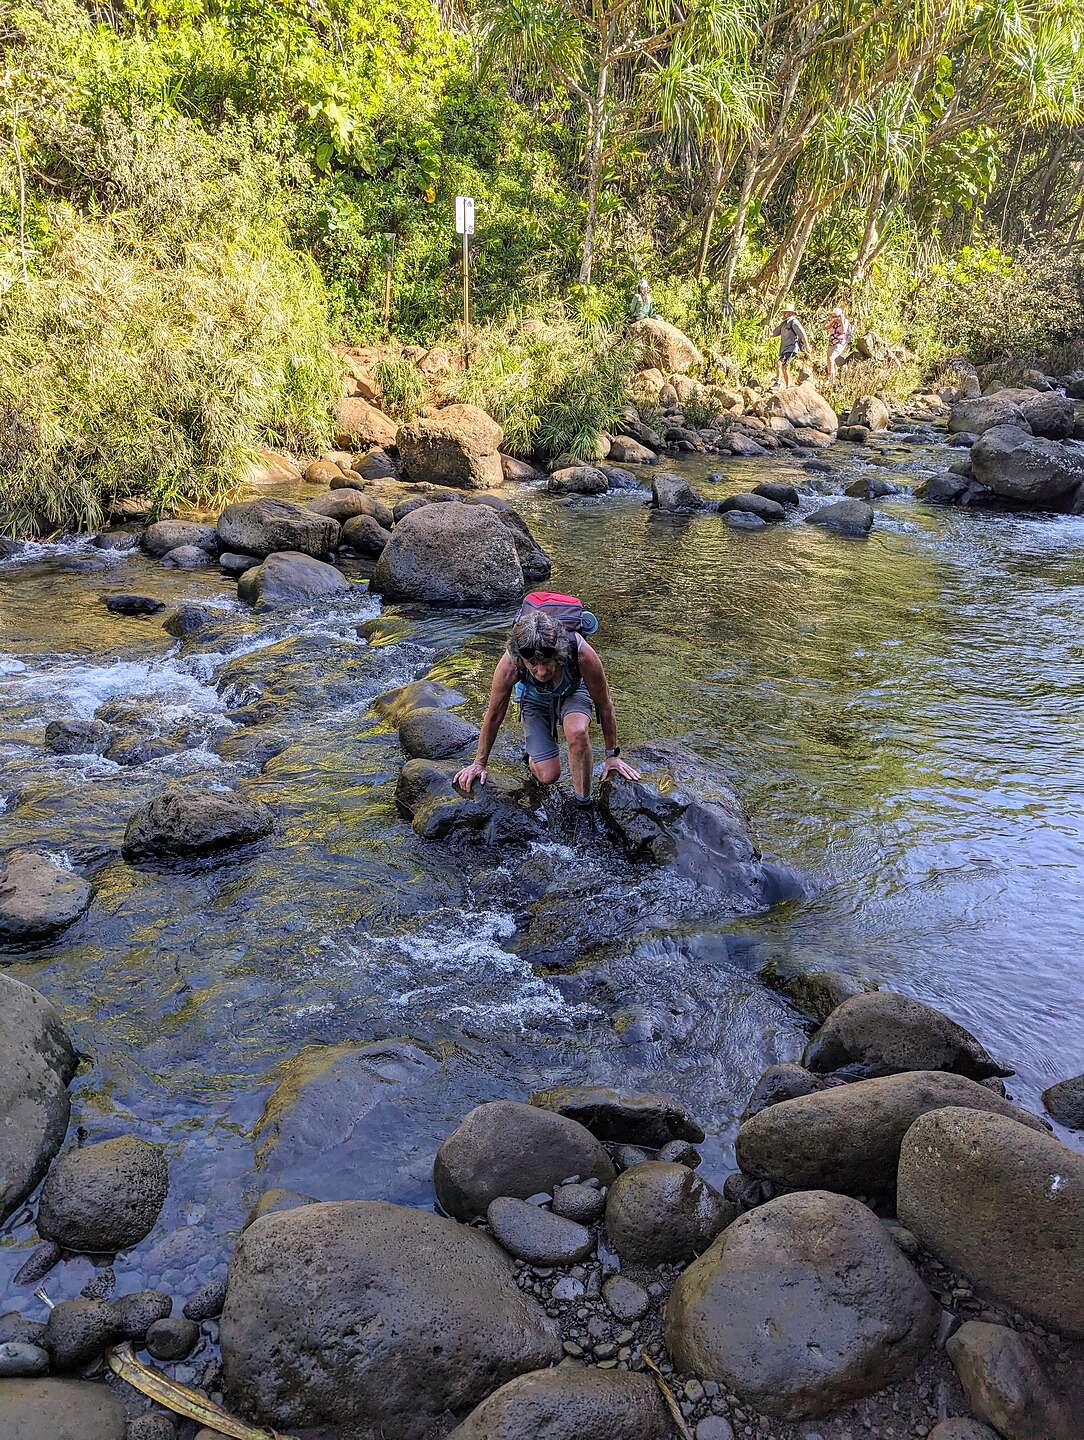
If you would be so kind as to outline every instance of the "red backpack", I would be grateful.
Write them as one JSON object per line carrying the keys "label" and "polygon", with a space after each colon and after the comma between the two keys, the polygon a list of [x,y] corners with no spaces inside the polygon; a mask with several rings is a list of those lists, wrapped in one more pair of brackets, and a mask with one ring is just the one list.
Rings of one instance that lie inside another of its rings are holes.
{"label": "red backpack", "polygon": [[594,634],[600,625],[597,617],[585,607],[579,597],[555,592],[533,591],[525,596],[516,617],[516,621],[528,614],[542,612],[548,614],[571,633],[586,636]]}

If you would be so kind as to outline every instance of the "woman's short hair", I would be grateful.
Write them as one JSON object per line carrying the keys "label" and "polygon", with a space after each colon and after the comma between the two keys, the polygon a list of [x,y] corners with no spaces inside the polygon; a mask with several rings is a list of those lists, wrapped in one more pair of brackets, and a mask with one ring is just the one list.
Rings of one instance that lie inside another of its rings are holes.
{"label": "woman's short hair", "polygon": [[521,616],[514,624],[507,643],[507,653],[513,658],[518,659],[524,649],[531,651],[544,650],[552,651],[563,664],[571,652],[572,638],[567,628],[544,611],[534,611]]}

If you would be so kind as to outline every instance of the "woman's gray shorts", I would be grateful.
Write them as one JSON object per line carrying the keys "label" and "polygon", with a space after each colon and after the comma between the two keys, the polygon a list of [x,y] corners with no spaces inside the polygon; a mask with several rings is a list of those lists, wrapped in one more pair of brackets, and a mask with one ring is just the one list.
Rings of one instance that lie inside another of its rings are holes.
{"label": "woman's gray shorts", "polygon": [[556,727],[571,713],[585,714],[590,717],[594,714],[594,704],[585,683],[581,681],[579,687],[563,700],[554,705],[525,700],[520,707],[526,750],[531,760],[538,762],[556,758],[559,754]]}

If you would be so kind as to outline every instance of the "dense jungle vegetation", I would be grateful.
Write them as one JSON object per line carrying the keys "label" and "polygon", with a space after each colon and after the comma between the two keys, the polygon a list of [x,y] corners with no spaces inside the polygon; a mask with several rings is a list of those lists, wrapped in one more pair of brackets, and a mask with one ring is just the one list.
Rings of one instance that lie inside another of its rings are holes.
{"label": "dense jungle vegetation", "polygon": [[529,413],[532,383],[615,386],[635,361],[620,331],[637,275],[648,274],[660,313],[756,377],[771,359],[767,325],[788,293],[815,325],[833,303],[928,363],[953,352],[981,360],[1005,351],[1074,364],[1081,301],[1084,200],[1084,2],[1073,0],[484,0],[460,5],[403,0],[8,0],[0,17],[0,529],[96,522],[108,498],[138,490],[162,509],[225,496],[257,444],[325,445],[340,372],[330,344],[380,337],[386,248],[394,243],[393,338],[426,344],[455,337],[461,301],[453,196],[474,195],[475,400],[513,385]]}

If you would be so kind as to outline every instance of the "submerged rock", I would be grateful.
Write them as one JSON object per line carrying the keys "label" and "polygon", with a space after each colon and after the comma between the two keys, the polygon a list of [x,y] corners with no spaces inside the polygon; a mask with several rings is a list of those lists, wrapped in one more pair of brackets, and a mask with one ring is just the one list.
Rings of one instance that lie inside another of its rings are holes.
{"label": "submerged rock", "polygon": [[542,1192],[549,1193],[565,1178],[573,1174],[611,1184],[615,1169],[605,1149],[589,1131],[574,1121],[536,1106],[507,1101],[496,1101],[477,1106],[441,1144],[434,1163],[433,1178],[438,1201],[447,1213],[463,1221],[484,1214],[492,1200],[505,1196],[523,1199]]}
{"label": "submerged rock", "polygon": [[101,755],[105,753],[114,737],[114,732],[111,727],[98,720],[71,719],[51,721],[44,731],[45,744],[57,754],[90,754]]}
{"label": "submerged rock", "polygon": [[206,854],[262,838],[273,830],[274,813],[262,803],[248,801],[237,795],[172,788],[161,793],[131,817],[126,828],[122,852],[129,862],[160,858],[174,858]]}
{"label": "submerged rock", "polygon": [[416,600],[440,606],[498,606],[520,599],[524,590],[524,575],[515,540],[498,514],[484,506],[453,502],[427,505],[399,521],[374,570],[370,588],[391,600]]}
{"label": "submerged rock", "polygon": [[1015,1072],[996,1061],[973,1035],[936,1009],[910,997],[886,990],[852,996],[832,1011],[808,1045],[801,1061],[808,1069],[823,1073],[858,1064],[872,1073],[943,1070],[980,1080],[993,1076],[1010,1076]]}
{"label": "submerged rock", "polygon": [[389,1204],[360,1201],[309,1206],[258,1220],[243,1232],[232,1260],[220,1334],[227,1403],[261,1423],[284,1429],[333,1428],[365,1440],[391,1434],[406,1440],[435,1440],[446,1433],[448,1413],[462,1415],[513,1376],[555,1364],[561,1353],[556,1328],[534,1301],[517,1290],[507,1257],[486,1235],[431,1214]]}
{"label": "submerged rock", "polygon": [[737,1392],[743,1401],[768,1414],[796,1418],[822,1415],[911,1374],[933,1342],[939,1307],[868,1208],[853,1199],[820,1191],[784,1195],[735,1220],[706,1254],[692,1264],[676,1282],[666,1309],[666,1341],[677,1370],[715,1377]]}
{"label": "submerged rock", "polygon": [[1058,1082],[1044,1090],[1042,1097],[1045,1107],[1055,1120],[1068,1128],[1084,1131],[1084,1074]]}
{"label": "submerged rock", "polygon": [[67,1087],[79,1060],[54,1006],[37,991],[0,972],[0,1222],[4,1221],[37,1185],[64,1139],[70,1114],[70,1100]]}
{"label": "submerged rock", "polygon": [[399,739],[404,752],[411,757],[443,759],[459,756],[476,743],[479,735],[478,728],[447,709],[434,707],[412,710],[399,725]]}
{"label": "submerged rock", "polygon": [[624,1262],[641,1265],[655,1265],[685,1261],[701,1254],[737,1215],[737,1208],[685,1165],[648,1161],[623,1172],[610,1187],[606,1204],[606,1229],[611,1245]]}
{"label": "submerged rock", "polygon": [[24,943],[45,939],[74,922],[89,906],[92,895],[90,884],[80,876],[58,864],[50,855],[30,850],[9,853],[0,867],[0,943]]}
{"label": "submerged rock", "polygon": [[847,1084],[772,1105],[741,1125],[736,1141],[737,1160],[744,1174],[788,1188],[833,1190],[856,1195],[880,1195],[894,1193],[902,1141],[914,1122],[928,1111],[954,1106],[1011,1117],[1041,1129],[1041,1123],[982,1085],[958,1075],[937,1071],[914,1071]]}
{"label": "submerged rock", "polygon": [[759,978],[771,988],[783,994],[800,1010],[822,1022],[841,1005],[853,996],[878,990],[877,983],[867,978],[854,976],[838,971],[804,970],[799,964],[783,957],[770,960],[759,972]]}
{"label": "submerged rock", "polygon": [[72,1379],[7,1379],[0,1381],[0,1440],[125,1440],[126,1415],[123,1403],[105,1386]]}
{"label": "submerged rock", "polygon": [[612,1440],[666,1440],[671,1432],[670,1421],[656,1384],[649,1376],[603,1371],[597,1368],[563,1365],[555,1369],[534,1372],[510,1381],[487,1398],[450,1436],[447,1440]]}
{"label": "submerged rock", "polygon": [[532,1094],[529,1101],[533,1105],[556,1112],[580,1123],[600,1140],[658,1147],[674,1139],[699,1143],[705,1139],[704,1129],[678,1100],[669,1096],[647,1093],[622,1091],[601,1085],[565,1085]]}
{"label": "submerged rock", "polygon": [[372,703],[372,710],[391,726],[398,727],[411,712],[421,709],[451,709],[465,703],[467,696],[435,680],[423,679],[397,688],[377,696]]}
{"label": "submerged rock", "polygon": [[1084,1156],[1063,1145],[1038,1125],[1027,1127],[998,1107],[988,1107],[993,1113],[981,1113],[976,1109],[944,1108],[922,1116],[909,1129],[900,1149],[898,1218],[942,1261],[968,1276],[982,1293],[1027,1315],[1046,1327],[1084,1338]]}
{"label": "submerged rock", "polygon": [[114,1253],[140,1242],[153,1228],[166,1197],[169,1184],[168,1169],[160,1147],[135,1137],[123,1136],[69,1150],[53,1164],[43,1188],[37,1219],[40,1235],[74,1251]]}
{"label": "submerged rock", "polygon": [[409,760],[402,768],[395,793],[397,807],[410,821],[415,832],[424,839],[476,838],[493,845],[539,840],[546,831],[536,814],[539,795],[537,783],[527,771],[513,773],[490,764],[485,785],[476,782],[468,796],[454,786],[452,779],[460,766],[460,760],[439,761],[417,758]]}

